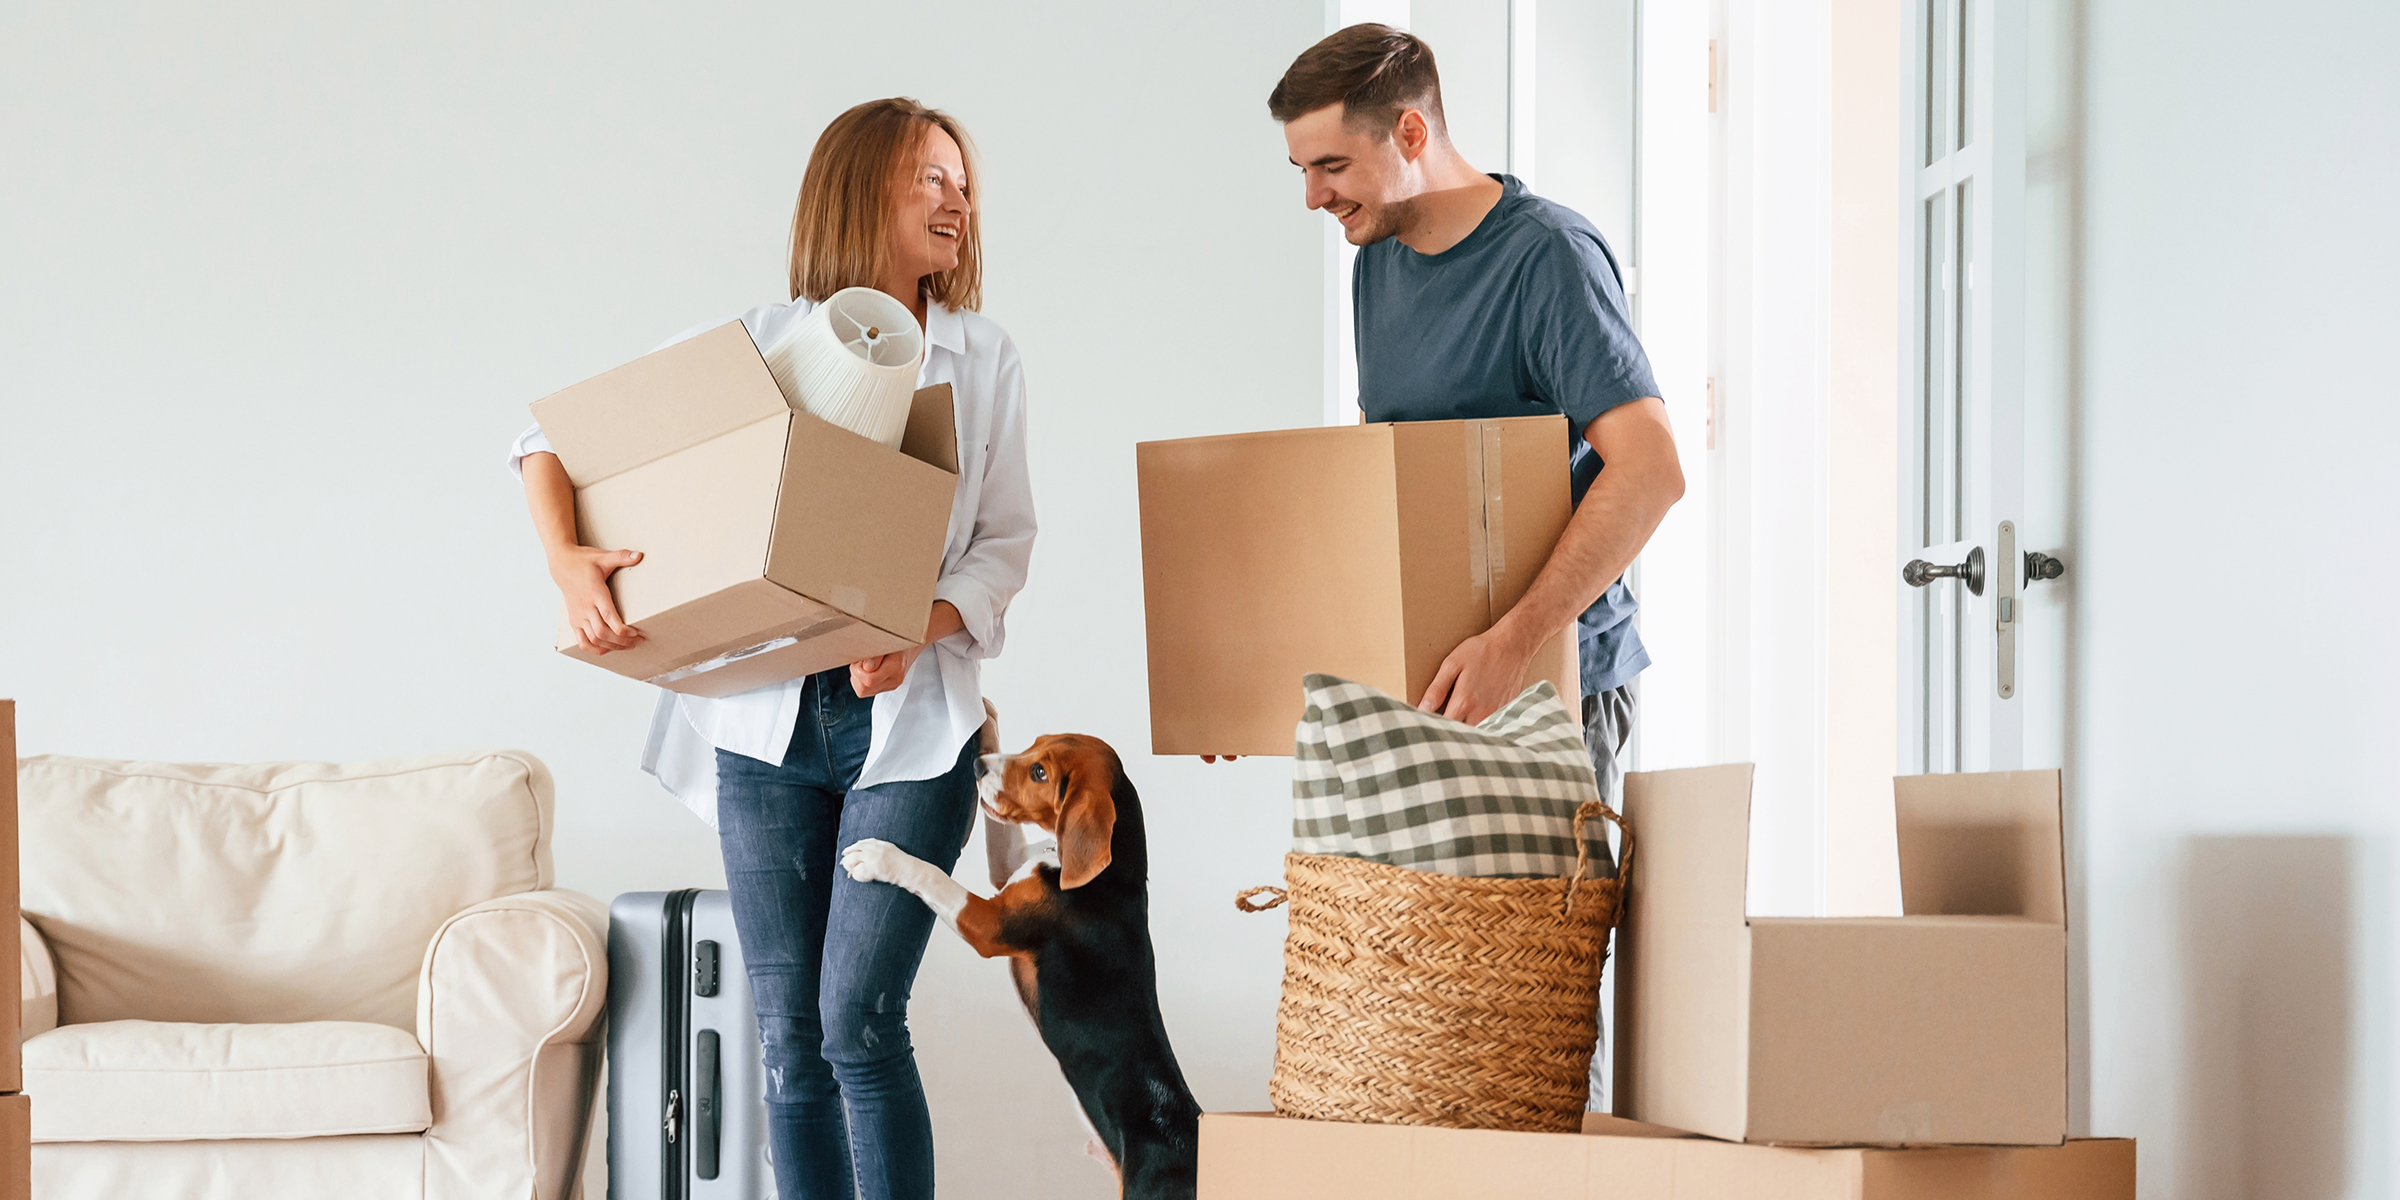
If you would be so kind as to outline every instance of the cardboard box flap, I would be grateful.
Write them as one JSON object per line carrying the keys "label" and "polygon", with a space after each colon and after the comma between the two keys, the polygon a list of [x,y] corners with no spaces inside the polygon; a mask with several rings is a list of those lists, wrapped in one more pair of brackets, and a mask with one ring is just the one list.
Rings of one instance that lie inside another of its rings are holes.
{"label": "cardboard box flap", "polygon": [[792,411],[744,327],[738,319],[650,354],[532,403],[531,410],[578,489],[756,422]]}
{"label": "cardboard box flap", "polygon": [[952,388],[947,382],[917,390],[898,451],[954,475],[960,472]]}
{"label": "cardboard box flap", "polygon": [[1703,1136],[1689,1131],[1628,1119],[1605,1113],[1588,1112],[1583,1115],[1580,1133],[1587,1136],[1693,1139]]}
{"label": "cardboard box flap", "polygon": [[1627,810],[1641,815],[1633,830],[1636,841],[1636,873],[1631,911],[1637,918],[1666,924],[1740,927],[1744,922],[1753,766],[1747,763],[1628,775]]}
{"label": "cardboard box flap", "polygon": [[2016,916],[2063,925],[2066,920],[2060,772],[2053,769],[1973,774],[1938,774],[1901,777],[1894,780],[1898,847],[1904,914]]}
{"label": "cardboard box flap", "polygon": [[1752,766],[1743,764],[1627,775],[1625,786],[1626,814],[1636,840],[1626,921],[1619,931],[1616,998],[1618,1023],[1614,1102],[1619,1115],[1725,1138],[1742,1138],[1746,1121],[1750,932],[1744,913]]}

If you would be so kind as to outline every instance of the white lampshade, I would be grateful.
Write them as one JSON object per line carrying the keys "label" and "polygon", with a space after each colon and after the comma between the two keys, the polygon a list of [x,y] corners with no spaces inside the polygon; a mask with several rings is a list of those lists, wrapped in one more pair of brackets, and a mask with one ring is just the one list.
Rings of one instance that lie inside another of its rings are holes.
{"label": "white lampshade", "polygon": [[786,400],[812,415],[895,449],[902,440],[925,348],[924,335],[909,310],[893,297],[872,288],[852,287],[833,294],[762,355]]}

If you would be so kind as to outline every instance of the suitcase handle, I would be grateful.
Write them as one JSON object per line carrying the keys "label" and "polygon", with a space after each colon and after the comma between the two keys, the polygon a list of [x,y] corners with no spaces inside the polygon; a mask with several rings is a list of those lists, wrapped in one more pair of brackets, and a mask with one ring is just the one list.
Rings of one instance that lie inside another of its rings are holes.
{"label": "suitcase handle", "polygon": [[702,1029],[697,1032],[697,1050],[693,1084],[694,1096],[693,1128],[695,1173],[701,1180],[715,1180],[719,1173],[719,1133],[720,1082],[719,1059],[720,1037],[716,1029]]}

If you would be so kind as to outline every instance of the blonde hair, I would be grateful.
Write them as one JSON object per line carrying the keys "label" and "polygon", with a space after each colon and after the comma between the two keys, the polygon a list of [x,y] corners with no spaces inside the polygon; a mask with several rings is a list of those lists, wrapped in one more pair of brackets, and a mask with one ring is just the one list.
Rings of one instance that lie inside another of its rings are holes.
{"label": "blonde hair", "polygon": [[[792,297],[820,302],[846,286],[876,286],[891,263],[890,234],[895,197],[917,164],[912,160],[936,127],[956,141],[967,163],[969,181],[979,178],[971,142],[953,117],[903,96],[863,103],[844,112],[826,127],[815,144],[797,197],[790,241],[790,288]],[[924,277],[926,298],[955,310],[976,310],[981,302],[980,204],[971,202],[955,268]]]}

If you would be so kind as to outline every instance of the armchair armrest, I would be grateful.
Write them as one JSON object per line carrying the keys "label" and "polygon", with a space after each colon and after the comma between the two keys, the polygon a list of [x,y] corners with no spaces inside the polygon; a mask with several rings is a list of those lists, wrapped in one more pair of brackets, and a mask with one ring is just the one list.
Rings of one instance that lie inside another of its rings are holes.
{"label": "armchair armrest", "polygon": [[429,1200],[506,1195],[558,1200],[574,1195],[601,1064],[607,979],[606,908],[590,896],[562,889],[523,893],[477,904],[448,919],[432,938],[421,970],[417,1031],[431,1061],[432,1126],[427,1135],[426,1194]]}
{"label": "armchair armrest", "polygon": [[20,915],[20,965],[22,985],[22,1020],[20,1037],[28,1039],[56,1028],[59,1014],[55,961],[45,939],[29,920]]}

